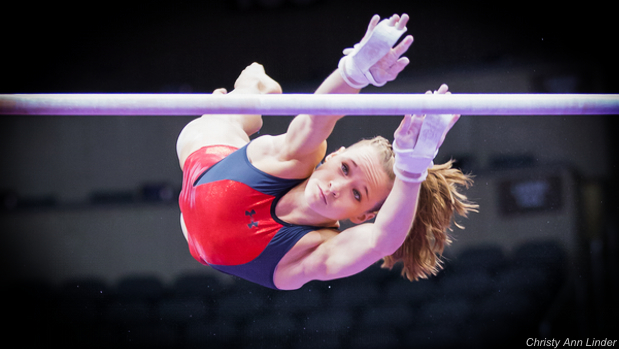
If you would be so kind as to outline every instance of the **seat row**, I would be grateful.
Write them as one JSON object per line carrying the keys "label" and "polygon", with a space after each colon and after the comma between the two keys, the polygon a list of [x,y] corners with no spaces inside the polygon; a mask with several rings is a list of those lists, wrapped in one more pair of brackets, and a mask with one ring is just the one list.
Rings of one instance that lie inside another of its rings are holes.
{"label": "seat row", "polygon": [[57,290],[41,284],[14,285],[15,303],[23,305],[16,316],[25,322],[32,321],[23,314],[36,314],[38,320],[46,324],[39,333],[40,339],[59,343],[110,346],[175,347],[235,347],[302,348],[306,347],[339,348],[404,347],[424,343],[423,347],[448,347],[455,343],[479,347],[515,336],[536,326],[564,280],[565,253],[554,242],[542,242],[524,246],[508,259],[497,246],[485,246],[467,250],[448,260],[445,270],[436,277],[411,283],[401,277],[397,271],[384,271],[377,265],[353,277],[326,282],[313,282],[296,291],[275,291],[240,280],[227,285],[209,274],[182,275],[170,286],[166,286],[156,277],[145,275],[128,276],[113,287],[97,279],[71,280]]}

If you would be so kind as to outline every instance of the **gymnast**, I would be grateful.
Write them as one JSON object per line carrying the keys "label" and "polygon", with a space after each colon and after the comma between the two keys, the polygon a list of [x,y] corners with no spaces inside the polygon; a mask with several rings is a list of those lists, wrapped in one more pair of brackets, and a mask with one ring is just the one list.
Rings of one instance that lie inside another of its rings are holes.
{"label": "gymnast", "polygon": [[[459,115],[406,115],[395,133],[393,146],[381,136],[344,147],[326,156],[327,138],[342,115],[319,116],[299,115],[292,120],[285,134],[260,136],[250,141],[250,137],[262,127],[261,115],[205,115],[187,124],[177,139],[177,152],[183,173],[183,186],[179,199],[182,229],[193,257],[204,265],[273,289],[286,290],[298,289],[310,281],[343,278],[360,272],[382,259],[386,269],[402,261],[402,275],[412,281],[436,274],[442,266],[441,256],[445,245],[450,243],[449,232],[455,214],[463,216],[476,208],[458,189],[472,184],[470,177],[452,167],[452,161],[433,166],[433,160],[448,131],[458,119]],[[363,39],[351,49],[346,49],[337,69],[322,83],[315,93],[356,93],[369,84],[380,86],[395,79],[409,62],[403,55],[414,41],[410,34],[394,45],[405,31],[409,17],[403,13],[381,21],[377,14],[372,18]],[[281,86],[268,76],[261,65],[253,63],[240,74],[230,94],[282,94]],[[339,232],[339,220],[349,219],[355,226]],[[449,93],[446,84],[433,93]],[[226,89],[216,89],[213,94],[227,94]]]}

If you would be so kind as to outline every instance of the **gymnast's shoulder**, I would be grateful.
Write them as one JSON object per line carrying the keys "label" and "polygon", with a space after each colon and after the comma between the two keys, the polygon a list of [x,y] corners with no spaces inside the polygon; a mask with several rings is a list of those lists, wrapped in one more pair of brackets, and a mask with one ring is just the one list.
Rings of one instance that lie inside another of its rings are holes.
{"label": "gymnast's shoulder", "polygon": [[281,178],[294,179],[303,179],[309,177],[315,168],[324,157],[326,150],[326,144],[318,150],[311,153],[300,156],[289,156],[286,144],[286,134],[273,136],[271,135],[263,135],[251,141],[247,148],[247,155],[250,162],[257,168],[267,173]]}

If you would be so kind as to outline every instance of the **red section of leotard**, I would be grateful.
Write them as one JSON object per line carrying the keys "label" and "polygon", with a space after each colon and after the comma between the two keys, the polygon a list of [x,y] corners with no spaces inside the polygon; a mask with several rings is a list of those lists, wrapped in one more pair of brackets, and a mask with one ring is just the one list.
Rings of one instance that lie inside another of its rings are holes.
{"label": "red section of leotard", "polygon": [[256,258],[264,249],[281,226],[271,218],[270,209],[274,197],[259,192],[244,184],[229,180],[224,180],[193,186],[196,181],[206,170],[236,149],[231,147],[211,146],[199,150],[188,157],[184,167],[183,189],[181,193],[179,203],[187,229],[189,246],[192,256],[204,264],[237,265],[246,263]]}

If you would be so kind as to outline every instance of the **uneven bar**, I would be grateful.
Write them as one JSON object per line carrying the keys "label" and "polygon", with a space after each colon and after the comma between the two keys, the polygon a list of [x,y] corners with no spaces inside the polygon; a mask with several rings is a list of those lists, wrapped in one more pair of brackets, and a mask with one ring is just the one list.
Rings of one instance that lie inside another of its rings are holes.
{"label": "uneven bar", "polygon": [[303,113],[318,115],[384,115],[429,114],[494,115],[586,115],[619,114],[619,95],[615,94],[461,94],[439,95],[413,94],[369,94],[347,95],[339,94],[325,95],[303,94],[253,95],[168,94],[0,94],[0,115],[183,115],[230,114],[294,115]]}

